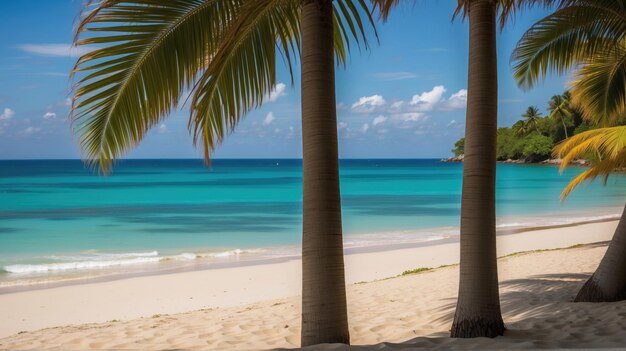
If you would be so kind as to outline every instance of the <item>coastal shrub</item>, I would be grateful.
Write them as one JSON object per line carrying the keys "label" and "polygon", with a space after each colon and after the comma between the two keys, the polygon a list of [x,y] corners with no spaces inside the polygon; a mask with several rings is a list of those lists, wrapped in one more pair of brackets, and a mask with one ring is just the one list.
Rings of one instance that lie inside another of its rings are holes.
{"label": "coastal shrub", "polygon": [[[553,146],[565,139],[565,131],[566,129],[569,137],[598,127],[587,121],[583,120],[580,112],[573,106],[568,106],[570,114],[562,118],[551,117],[547,114],[544,118],[539,110],[539,117],[535,117],[532,124],[528,123],[527,118],[521,118],[510,127],[499,128],[497,132],[497,151],[496,156],[498,161],[515,160],[522,160],[528,162],[535,162],[542,161],[551,157]],[[452,151],[456,157],[464,154],[464,147],[465,139],[461,138],[454,145]],[[626,118],[620,124],[626,124]]]}
{"label": "coastal shrub", "polygon": [[457,156],[457,157],[464,154],[464,150],[465,138],[463,137],[454,144],[454,149],[450,150],[455,154],[453,155]]}
{"label": "coastal shrub", "polygon": [[499,128],[497,134],[497,160],[517,159],[522,157],[523,148],[524,146],[523,137],[517,136],[513,129],[509,128]]}
{"label": "coastal shrub", "polygon": [[427,267],[421,267],[419,268],[403,271],[402,276],[408,275],[421,273],[433,270],[433,268]]}
{"label": "coastal shrub", "polygon": [[550,157],[553,146],[554,148],[554,143],[551,138],[537,133],[533,133],[525,138],[524,142],[523,153],[523,157],[533,162],[544,160]]}

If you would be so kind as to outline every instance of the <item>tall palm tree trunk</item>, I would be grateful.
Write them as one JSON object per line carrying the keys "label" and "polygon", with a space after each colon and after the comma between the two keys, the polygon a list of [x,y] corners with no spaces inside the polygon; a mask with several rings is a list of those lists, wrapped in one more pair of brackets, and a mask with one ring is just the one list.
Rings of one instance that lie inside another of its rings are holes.
{"label": "tall palm tree trunk", "polygon": [[496,20],[496,0],[471,0],[469,4],[469,24],[470,28],[467,114],[465,140],[465,151],[461,211],[460,247],[461,245],[459,295],[451,333],[451,337],[492,337],[503,335],[504,329],[499,299],[496,248],[495,213],[496,145],[497,119],[497,89]]}
{"label": "tall palm tree trunk", "polygon": [[302,346],[324,343],[349,343],[343,251],[340,190],[339,183],[338,156],[332,16],[333,12],[332,0],[302,0],[302,49],[301,56],[302,102],[303,176],[303,226],[302,257],[303,279],[302,304],[302,327],[301,342]]}
{"label": "tall palm tree trunk", "polygon": [[607,250],[600,264],[597,269],[580,290],[575,299],[575,302],[610,302],[626,300],[626,207]]}
{"label": "tall palm tree trunk", "polygon": [[567,139],[568,138],[568,134],[566,125],[563,117],[561,117],[561,121],[564,129],[565,139]]}

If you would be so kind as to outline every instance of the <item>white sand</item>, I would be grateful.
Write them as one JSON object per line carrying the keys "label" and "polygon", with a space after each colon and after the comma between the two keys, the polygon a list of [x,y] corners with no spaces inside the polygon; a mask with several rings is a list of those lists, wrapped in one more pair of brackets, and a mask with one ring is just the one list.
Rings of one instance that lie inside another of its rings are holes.
{"label": "white sand", "polygon": [[[17,349],[129,349],[255,349],[299,346],[299,318],[300,260],[282,263],[151,276],[6,294],[0,295],[0,348]],[[594,270],[606,249],[605,245],[592,245],[581,248],[525,254],[503,258],[499,261],[502,307],[508,331],[505,337],[494,339],[454,340],[446,337],[451,321],[457,291],[458,267],[454,266],[420,274],[360,284],[353,283],[391,277],[411,268],[431,267],[458,262],[458,243],[380,252],[347,255],[346,263],[352,344],[369,345],[387,342],[407,344],[376,346],[393,349],[406,346],[495,348],[580,347],[622,347],[626,345],[626,303],[576,304],[570,302],[589,273]],[[521,251],[567,247],[575,244],[600,242],[610,240],[617,221],[541,230],[497,237],[499,256]],[[336,345],[324,347],[343,349]]]}

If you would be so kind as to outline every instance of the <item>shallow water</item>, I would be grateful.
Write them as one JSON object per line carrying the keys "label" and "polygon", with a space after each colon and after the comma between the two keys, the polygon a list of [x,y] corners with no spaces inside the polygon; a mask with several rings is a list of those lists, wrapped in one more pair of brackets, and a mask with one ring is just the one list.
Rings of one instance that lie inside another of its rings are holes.
{"label": "shallow water", "polygon": [[[118,163],[109,177],[99,176],[77,160],[31,161],[0,161],[0,284],[24,282],[62,274],[99,274],[107,270],[125,271],[152,268],[167,262],[185,264],[200,259],[204,262],[221,262],[296,255],[301,234],[301,160],[215,160],[210,171],[198,160],[131,160]],[[441,163],[436,160],[343,160],[340,164],[345,241],[348,248],[418,242],[439,239],[458,234],[462,164]],[[582,168],[570,168],[561,176],[555,166],[499,164],[498,169],[498,222],[501,229],[570,223],[619,214],[626,197],[625,180],[617,176],[604,186],[599,182],[581,186],[562,204],[559,200],[559,193],[572,177],[581,172]]]}

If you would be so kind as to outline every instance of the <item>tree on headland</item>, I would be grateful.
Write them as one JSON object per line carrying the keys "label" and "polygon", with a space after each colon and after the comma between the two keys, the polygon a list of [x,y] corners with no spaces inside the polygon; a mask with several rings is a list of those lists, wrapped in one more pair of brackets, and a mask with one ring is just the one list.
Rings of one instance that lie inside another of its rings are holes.
{"label": "tree on headland", "polygon": [[454,144],[454,148],[452,151],[456,157],[463,155],[465,151],[465,138],[461,138]]}
{"label": "tree on headland", "polygon": [[518,136],[523,137],[523,136],[527,135],[532,131],[528,128],[529,126],[530,125],[523,120],[518,120],[511,128],[517,137]]}
{"label": "tree on headland", "polygon": [[569,120],[572,116],[572,112],[569,105],[570,105],[571,94],[568,92],[563,93],[565,94],[559,95],[554,95],[549,102],[549,106],[548,108],[550,112],[549,117],[555,120],[560,121],[563,127],[564,135],[567,140],[568,136],[569,138],[567,129]]}
{"label": "tree on headland", "polygon": [[539,121],[543,116],[542,114],[536,106],[529,106],[526,111],[522,116],[524,118],[523,122],[525,125],[526,134],[533,130],[540,134],[538,126]]}
{"label": "tree on headland", "polygon": [[338,167],[334,65],[346,63],[350,40],[367,45],[365,24],[374,24],[364,0],[301,0],[106,0],[98,2],[89,2],[76,34],[76,45],[94,45],[94,49],[79,58],[73,72],[79,76],[73,91],[71,120],[87,160],[106,174],[114,161],[140,142],[149,130],[167,116],[189,92],[189,128],[195,144],[202,148],[207,163],[213,151],[234,128],[247,112],[260,105],[276,83],[276,62],[280,52],[291,72],[293,59],[300,58],[302,87],[303,192],[303,261],[302,346],[323,343],[349,343],[344,271]]}
{"label": "tree on headland", "polygon": [[[520,86],[529,87],[549,72],[563,73],[575,68],[575,78],[571,85],[571,103],[580,110],[586,120],[605,127],[582,132],[564,141],[555,148],[555,155],[563,158],[562,168],[567,167],[569,161],[590,153],[598,155],[597,160],[569,184],[562,194],[562,200],[578,185],[585,181],[601,177],[605,180],[618,169],[623,170],[626,165],[626,126],[619,126],[626,115],[626,0],[567,0],[565,5],[532,26],[521,39],[513,55],[516,77]],[[625,209],[608,249],[597,269],[584,285],[574,299],[578,302],[606,302],[626,299],[626,213]]]}

